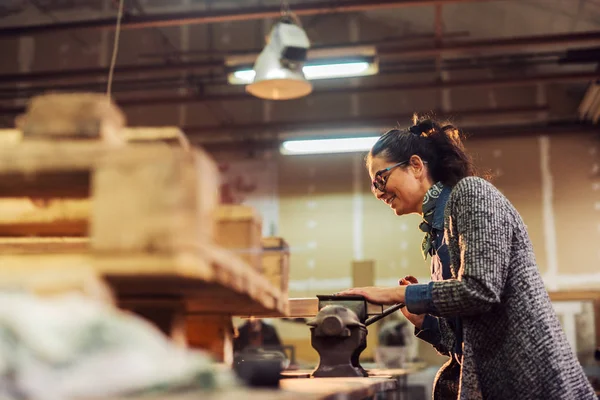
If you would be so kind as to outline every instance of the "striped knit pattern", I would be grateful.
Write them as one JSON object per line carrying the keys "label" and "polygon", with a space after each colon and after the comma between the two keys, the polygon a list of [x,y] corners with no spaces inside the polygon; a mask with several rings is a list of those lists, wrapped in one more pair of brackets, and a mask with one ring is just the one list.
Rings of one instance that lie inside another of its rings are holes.
{"label": "striped knit pattern", "polygon": [[[463,323],[463,358],[458,399],[492,399],[597,400],[594,392],[564,335],[538,270],[530,240],[524,223],[512,204],[491,184],[481,178],[469,177],[460,181],[452,191],[445,210],[445,233],[451,257],[453,279],[435,282],[432,291],[433,302],[437,310],[436,316],[444,317],[461,316]],[[438,350],[443,352],[452,346],[452,333],[446,324],[440,324],[443,342]]]}

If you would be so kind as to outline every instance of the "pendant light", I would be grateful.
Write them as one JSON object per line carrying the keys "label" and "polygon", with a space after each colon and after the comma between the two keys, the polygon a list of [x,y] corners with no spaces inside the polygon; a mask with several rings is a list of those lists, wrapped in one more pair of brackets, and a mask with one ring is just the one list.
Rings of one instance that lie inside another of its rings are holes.
{"label": "pendant light", "polygon": [[259,98],[270,100],[286,100],[304,97],[312,92],[312,84],[305,79],[303,69],[310,43],[308,37],[296,19],[287,11],[272,28],[266,45],[254,64],[254,78],[252,83],[246,86],[246,91]]}

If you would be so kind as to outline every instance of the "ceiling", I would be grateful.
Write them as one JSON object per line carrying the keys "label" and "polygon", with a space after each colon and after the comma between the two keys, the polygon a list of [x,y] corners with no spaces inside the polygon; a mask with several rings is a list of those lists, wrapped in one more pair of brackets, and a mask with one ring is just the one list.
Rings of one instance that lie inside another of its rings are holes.
{"label": "ceiling", "polygon": [[[371,77],[314,81],[314,92],[305,98],[286,101],[265,101],[251,97],[242,86],[227,85],[224,60],[234,55],[257,55],[281,9],[280,1],[236,0],[126,0],[112,92],[115,100],[127,114],[128,125],[179,125],[194,143],[217,146],[277,143],[282,137],[305,135],[331,135],[377,131],[396,124],[407,125],[412,112],[427,112],[450,118],[476,134],[499,135],[594,129],[578,120],[577,109],[589,84],[600,76],[600,0],[523,0],[519,1],[433,0],[331,0],[289,1],[290,8],[298,15],[314,47],[327,51],[346,46],[368,45],[376,47],[381,73]],[[0,66],[0,125],[12,127],[15,114],[22,112],[30,96],[47,91],[106,91],[108,68],[112,55],[118,0],[3,0],[0,10],[0,46],[4,58]]]}

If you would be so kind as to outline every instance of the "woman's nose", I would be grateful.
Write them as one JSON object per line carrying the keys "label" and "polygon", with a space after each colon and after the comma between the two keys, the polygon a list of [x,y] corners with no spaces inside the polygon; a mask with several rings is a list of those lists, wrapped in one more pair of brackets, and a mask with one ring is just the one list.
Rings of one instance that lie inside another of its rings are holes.
{"label": "woman's nose", "polygon": [[373,193],[374,193],[376,198],[380,200],[382,200],[386,193],[379,190],[375,188],[373,188]]}

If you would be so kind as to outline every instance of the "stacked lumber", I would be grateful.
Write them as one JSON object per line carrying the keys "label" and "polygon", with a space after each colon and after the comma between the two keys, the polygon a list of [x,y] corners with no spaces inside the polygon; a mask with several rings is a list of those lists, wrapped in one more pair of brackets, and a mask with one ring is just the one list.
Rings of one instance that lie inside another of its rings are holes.
{"label": "stacked lumber", "polygon": [[[162,330],[188,343],[186,332],[199,336],[186,326],[187,316],[219,315],[214,338],[200,345],[212,349],[218,359],[229,359],[227,343],[218,344],[216,351],[214,341],[222,340],[231,325],[231,316],[241,312],[287,314],[287,271],[275,272],[285,277],[276,282],[263,274],[262,246],[259,216],[243,206],[225,207],[219,205],[219,172],[212,157],[200,148],[170,145],[158,140],[185,137],[177,128],[141,128],[137,136],[135,127],[126,129],[123,114],[106,96],[91,94],[55,94],[33,98],[25,114],[17,119],[17,130],[0,132],[11,137],[0,146],[0,282],[3,287],[18,287],[47,294],[80,288],[85,293],[93,293],[102,301],[112,301],[153,321]],[[280,263],[279,268],[287,268],[287,263]]]}

